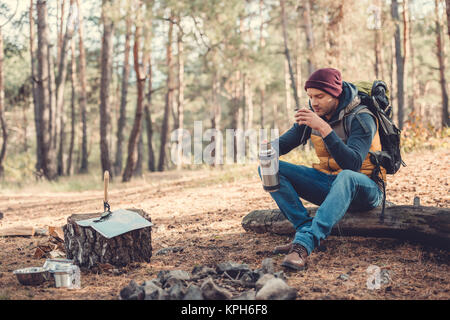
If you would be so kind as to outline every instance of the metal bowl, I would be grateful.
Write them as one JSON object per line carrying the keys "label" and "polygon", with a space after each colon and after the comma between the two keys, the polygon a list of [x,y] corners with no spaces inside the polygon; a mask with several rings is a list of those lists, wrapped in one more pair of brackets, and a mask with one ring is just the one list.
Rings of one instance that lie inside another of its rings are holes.
{"label": "metal bowl", "polygon": [[13,271],[13,274],[15,274],[19,282],[24,285],[37,285],[41,284],[49,279],[50,275],[48,269],[41,267],[30,267],[28,268],[18,269]]}

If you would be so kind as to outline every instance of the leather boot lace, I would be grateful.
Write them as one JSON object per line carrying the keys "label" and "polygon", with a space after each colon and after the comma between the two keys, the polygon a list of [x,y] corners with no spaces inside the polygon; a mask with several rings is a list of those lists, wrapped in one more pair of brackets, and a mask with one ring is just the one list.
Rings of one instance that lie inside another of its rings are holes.
{"label": "leather boot lace", "polygon": [[298,244],[294,243],[291,248],[291,252],[294,252],[298,253],[300,257],[304,258],[304,257],[308,256],[307,249],[302,246]]}

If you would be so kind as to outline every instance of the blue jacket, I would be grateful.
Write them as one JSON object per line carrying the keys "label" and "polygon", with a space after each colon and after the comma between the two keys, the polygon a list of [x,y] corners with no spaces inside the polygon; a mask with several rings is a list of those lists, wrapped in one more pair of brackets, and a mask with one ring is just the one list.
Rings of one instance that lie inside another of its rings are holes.
{"label": "blue jacket", "polygon": [[[367,155],[377,128],[375,121],[372,116],[366,113],[363,113],[358,116],[365,123],[365,128],[354,116],[351,126],[351,130],[346,144],[339,138],[337,134],[333,131],[323,139],[328,150],[331,155],[342,169],[347,169],[355,171],[359,171],[363,162]],[[300,145],[302,135],[307,126],[295,123],[292,127],[277,139],[272,142],[275,149],[277,149],[277,140],[279,149],[278,151],[279,155],[284,155]],[[325,121],[330,122],[337,120],[340,112],[343,109],[354,99],[357,94],[357,89],[353,84],[343,81],[343,91],[339,98],[339,104],[329,121],[322,117]]]}

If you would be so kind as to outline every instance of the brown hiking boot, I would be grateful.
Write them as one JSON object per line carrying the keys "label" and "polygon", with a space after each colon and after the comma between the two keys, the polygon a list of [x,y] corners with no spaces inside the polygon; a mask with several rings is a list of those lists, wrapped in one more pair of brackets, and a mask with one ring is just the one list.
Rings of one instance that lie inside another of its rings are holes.
{"label": "brown hiking boot", "polygon": [[273,253],[274,254],[287,254],[291,251],[292,245],[292,243],[288,243],[288,244],[277,246],[274,248]]}
{"label": "brown hiking boot", "polygon": [[286,256],[282,263],[282,266],[286,267],[300,271],[306,269],[307,265],[307,260],[308,254],[306,248],[296,243],[294,243],[293,245],[292,243],[292,248],[288,255]]}

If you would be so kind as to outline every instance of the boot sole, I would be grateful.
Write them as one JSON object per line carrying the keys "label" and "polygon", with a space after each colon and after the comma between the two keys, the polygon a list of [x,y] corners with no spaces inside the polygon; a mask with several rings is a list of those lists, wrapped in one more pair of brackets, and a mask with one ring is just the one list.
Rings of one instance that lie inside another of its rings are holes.
{"label": "boot sole", "polygon": [[301,267],[295,264],[288,262],[285,261],[284,263],[283,261],[281,265],[285,267],[299,271],[302,271],[307,269],[307,265]]}
{"label": "boot sole", "polygon": [[273,252],[273,254],[288,254],[290,250],[291,249],[287,250],[280,250],[274,249]]}

